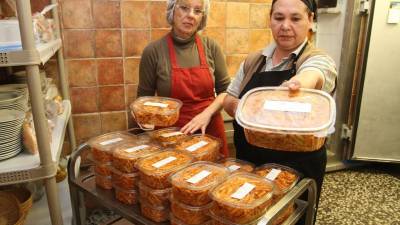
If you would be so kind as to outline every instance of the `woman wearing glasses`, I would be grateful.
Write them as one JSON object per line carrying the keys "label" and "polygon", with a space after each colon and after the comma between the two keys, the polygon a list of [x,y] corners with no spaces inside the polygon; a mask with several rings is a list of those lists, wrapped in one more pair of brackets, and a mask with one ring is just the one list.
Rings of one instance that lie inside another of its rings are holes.
{"label": "woman wearing glasses", "polygon": [[147,96],[156,95],[180,99],[183,103],[180,113],[180,117],[175,126],[182,127],[181,131],[185,133],[192,133],[200,131],[222,139],[223,143],[222,154],[228,156],[228,151],[223,120],[220,112],[227,87],[231,83],[227,72],[225,60],[221,49],[215,41],[196,34],[206,26],[209,9],[209,0],[167,0],[167,20],[172,28],[170,33],[160,39],[149,44],[143,51],[139,71],[139,83],[137,96]]}

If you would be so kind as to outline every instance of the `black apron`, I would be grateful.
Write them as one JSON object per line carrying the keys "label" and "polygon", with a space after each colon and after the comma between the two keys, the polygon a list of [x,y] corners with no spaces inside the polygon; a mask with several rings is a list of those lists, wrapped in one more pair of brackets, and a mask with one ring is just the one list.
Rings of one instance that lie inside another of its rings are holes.
{"label": "black apron", "polygon": [[[249,144],[245,138],[244,129],[234,119],[233,123],[234,131],[234,142],[236,150],[236,157],[239,159],[248,161],[253,163],[257,166],[267,163],[276,163],[290,167],[302,173],[303,177],[313,178],[317,184],[317,207],[320,195],[327,159],[326,150],[324,146],[318,150],[310,152],[292,152],[262,148]],[[244,88],[240,94],[239,99],[250,90],[257,87],[270,86],[280,86],[285,81],[290,80],[296,73],[296,64],[298,59],[303,52],[307,44],[306,44],[299,53],[298,55],[293,58],[292,68],[282,71],[273,71],[259,72],[265,64],[265,56],[263,61]],[[301,198],[307,200],[306,195],[303,195]],[[298,224],[302,224],[305,222],[301,220]]]}

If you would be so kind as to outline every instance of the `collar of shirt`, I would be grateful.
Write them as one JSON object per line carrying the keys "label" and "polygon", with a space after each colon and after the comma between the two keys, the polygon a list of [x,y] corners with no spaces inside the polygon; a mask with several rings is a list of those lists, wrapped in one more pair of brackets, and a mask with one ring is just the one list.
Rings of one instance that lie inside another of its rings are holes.
{"label": "collar of shirt", "polygon": [[[268,61],[268,58],[272,58],[272,56],[277,46],[275,42],[270,43],[267,47],[263,49],[262,53],[267,59]],[[297,56],[306,43],[308,39],[306,38],[302,44],[287,57],[283,58],[282,61],[286,60],[290,57]]]}

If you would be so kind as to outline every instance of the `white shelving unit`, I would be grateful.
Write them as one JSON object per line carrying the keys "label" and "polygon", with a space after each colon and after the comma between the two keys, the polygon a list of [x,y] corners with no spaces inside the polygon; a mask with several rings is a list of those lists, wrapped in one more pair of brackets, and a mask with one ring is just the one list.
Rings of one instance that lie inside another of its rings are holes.
{"label": "white shelving unit", "polygon": [[[57,39],[48,43],[35,45],[32,23],[31,6],[29,0],[16,0],[22,46],[22,50],[14,50],[6,52],[0,52],[0,67],[25,66],[27,74],[28,87],[36,135],[38,144],[39,154],[34,156],[23,152],[11,159],[0,161],[0,186],[37,180],[43,180],[45,186],[51,221],[53,225],[62,225],[63,223],[55,176],[57,171],[57,167],[65,135],[67,129],[71,144],[71,149],[75,149],[75,141],[72,121],[71,118],[71,105],[69,99],[68,87],[65,76],[61,39]],[[45,115],[39,69],[39,64],[45,64],[55,53],[57,57],[59,77],[62,95],[65,100],[63,101],[64,111],[56,120],[52,135],[52,142],[48,136],[48,132],[47,119]],[[53,17],[56,27],[56,33],[60,38],[59,21],[57,7],[52,10]],[[52,4],[57,3],[57,0],[51,0]]]}

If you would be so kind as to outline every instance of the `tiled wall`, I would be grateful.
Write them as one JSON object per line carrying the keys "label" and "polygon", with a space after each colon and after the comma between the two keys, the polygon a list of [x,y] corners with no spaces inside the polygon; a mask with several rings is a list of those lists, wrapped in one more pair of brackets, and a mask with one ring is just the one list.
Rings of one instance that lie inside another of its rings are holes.
{"label": "tiled wall", "polygon": [[[93,136],[116,130],[122,130],[132,126],[133,122],[129,113],[129,104],[135,99],[138,81],[138,67],[142,50],[148,43],[161,37],[170,30],[165,18],[166,1],[98,0],[60,0],[60,13],[62,24],[62,31],[64,46],[64,55],[68,78],[72,103],[72,110],[77,141],[82,142]],[[211,0],[211,8],[207,27],[202,34],[214,38],[220,45],[225,53],[229,74],[233,77],[240,64],[249,52],[262,48],[270,42],[271,36],[269,26],[269,11],[272,0]],[[48,0],[31,1],[34,8],[40,9]]]}

